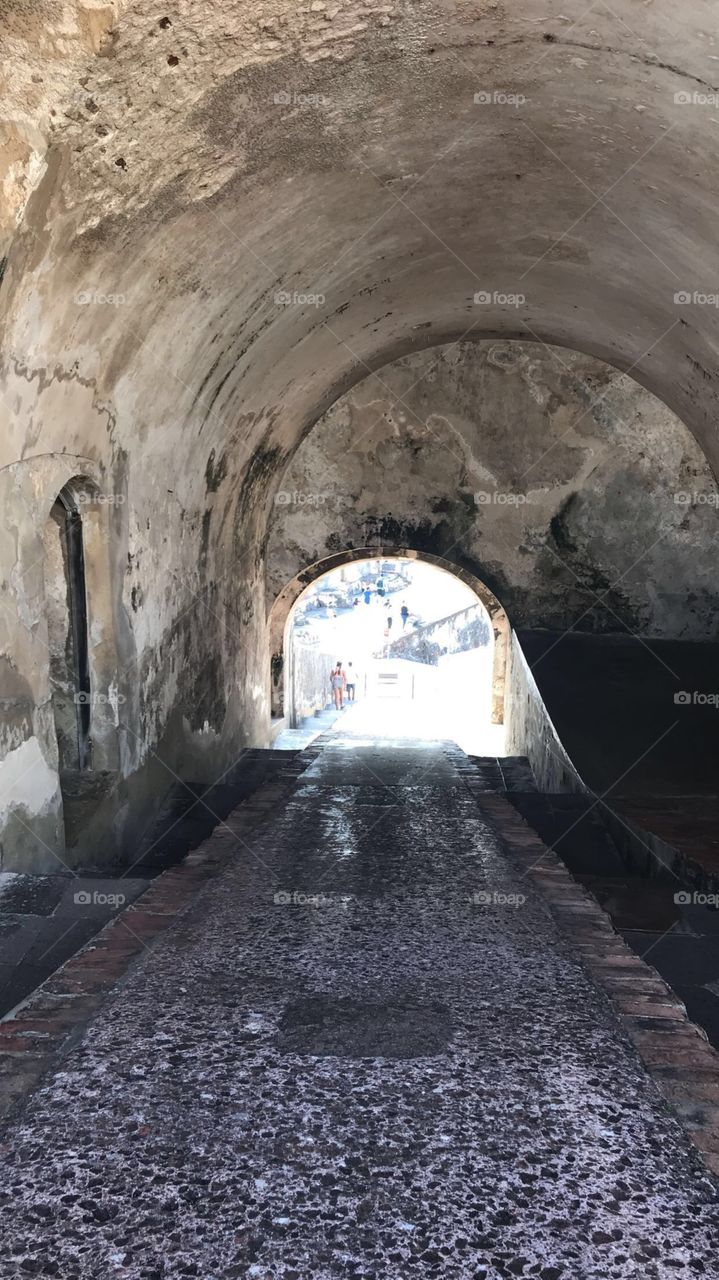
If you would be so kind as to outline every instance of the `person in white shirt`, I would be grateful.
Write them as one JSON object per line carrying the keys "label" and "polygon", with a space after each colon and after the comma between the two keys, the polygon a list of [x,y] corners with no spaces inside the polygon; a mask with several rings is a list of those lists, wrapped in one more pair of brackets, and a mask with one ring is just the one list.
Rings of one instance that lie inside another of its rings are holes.
{"label": "person in white shirt", "polygon": [[347,682],[346,687],[348,702],[355,702],[355,697],[356,686],[359,681],[359,675],[351,661],[347,664],[346,677]]}

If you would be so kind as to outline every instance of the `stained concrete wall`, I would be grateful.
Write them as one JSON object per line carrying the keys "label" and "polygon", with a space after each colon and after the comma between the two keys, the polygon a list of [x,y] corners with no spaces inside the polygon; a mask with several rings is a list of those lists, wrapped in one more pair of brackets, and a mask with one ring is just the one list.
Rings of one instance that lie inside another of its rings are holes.
{"label": "stained concrete wall", "polygon": [[340,398],[305,439],[284,476],[271,519],[267,561],[268,600],[303,567],[346,546],[412,546],[469,569],[494,591],[516,626],[614,633],[626,629],[668,638],[707,639],[716,636],[719,601],[714,547],[717,489],[710,468],[687,428],[663,405],[636,384],[591,358],[530,343],[466,342],[403,358]]}
{"label": "stained concrete wall", "polygon": [[[297,444],[337,397],[399,357],[471,338],[538,338],[560,381],[572,378],[572,347],[630,373],[684,417],[715,467],[719,461],[717,363],[719,309],[694,298],[714,285],[719,138],[696,94],[711,88],[714,65],[705,4],[651,4],[637,37],[633,0],[571,16],[536,0],[520,5],[342,0],[333,6],[180,0],[165,14],[143,0],[29,0],[1,5],[0,254],[0,472],[4,742],[0,794],[13,822],[2,856],[28,842],[48,865],[64,854],[56,750],[49,703],[38,537],[59,487],[74,476],[91,474],[118,504],[104,511],[93,583],[95,686],[108,701],[94,707],[94,733],[119,777],[114,830],[131,845],[131,823],[179,773],[200,778],[229,763],[244,744],[267,741],[269,685],[263,563],[267,516]],[[452,384],[446,352],[435,375],[431,361],[402,373],[401,399],[418,407],[423,432],[386,467],[396,440],[378,438],[376,458],[386,479],[376,484],[360,432],[350,438],[363,483],[356,512],[294,537],[286,563],[275,562],[270,592],[309,548],[346,547],[354,536],[403,535],[486,575],[519,621],[561,626],[607,587],[614,612],[659,635],[705,634],[714,591],[704,572],[705,533],[692,522],[669,532],[663,578],[644,544],[647,590],[629,574],[636,494],[654,490],[657,458],[677,459],[672,423],[645,418],[648,448],[610,488],[603,526],[583,504],[581,493],[622,470],[596,444],[606,429],[613,449],[623,438],[607,409],[633,387],[587,365],[574,401],[587,416],[576,420],[563,388],[527,369],[525,398],[490,394],[487,420],[472,375],[457,424],[436,384]],[[471,495],[517,486],[531,461],[538,493],[548,495],[537,521],[478,505]],[[375,375],[357,411],[388,394]],[[588,209],[587,183],[608,195]],[[391,390],[391,428],[403,409]],[[629,34],[617,49],[617,20]],[[428,449],[438,464],[422,474]]]}
{"label": "stained concrete wall", "polygon": [[[586,787],[563,745],[522,647],[521,639],[513,632],[511,644],[507,676],[506,729],[505,747],[507,755],[523,756],[528,759],[539,789],[548,793],[568,791],[585,792]],[[580,686],[575,689],[577,716],[586,715],[586,691]],[[561,643],[561,636],[554,635],[548,638],[548,643]]]}
{"label": "stained concrete wall", "polygon": [[304,718],[324,709],[330,704],[332,698],[329,678],[329,674],[337,660],[318,649],[291,641],[288,657],[288,680],[289,686],[286,692],[286,712],[289,728],[297,728]]}
{"label": "stained concrete wall", "polygon": [[[191,436],[182,471],[169,471],[162,454],[172,440],[170,425],[150,432],[147,402],[136,401],[138,433],[121,448],[116,420],[79,379],[50,376],[39,388],[49,436],[70,420],[67,446],[93,437],[92,455],[54,452],[0,469],[5,522],[2,562],[7,606],[0,617],[8,669],[6,699],[9,751],[31,752],[38,788],[17,783],[20,756],[0,763],[11,782],[3,855],[6,865],[52,866],[66,855],[49,677],[41,532],[59,489],[73,479],[96,494],[85,510],[93,688],[93,759],[97,768],[116,773],[116,783],[104,805],[108,841],[93,840],[116,856],[131,849],[176,775],[204,779],[223,769],[244,745],[269,743],[269,646],[265,610],[280,585],[313,561],[342,547],[407,544],[484,578],[508,605],[514,621],[612,631],[627,625],[646,634],[712,634],[716,598],[712,560],[714,508],[709,504],[676,504],[674,493],[716,494],[711,475],[686,427],[647,393],[589,358],[563,352],[560,365],[543,346],[493,343],[457,345],[403,358],[340,399],[309,434],[281,479],[281,457],[255,453],[245,482],[233,486],[229,459]],[[291,500],[273,503],[265,559],[261,551],[265,509],[260,496],[272,482]]]}
{"label": "stained concrete wall", "polygon": [[[0,831],[0,867],[46,870],[131,856],[137,840],[178,775],[201,780],[215,776],[248,744],[265,745],[269,737],[268,653],[257,556],[235,557],[236,575],[211,571],[207,544],[213,515],[214,474],[168,479],[165,466],[146,469],[135,454],[135,468],[121,451],[109,466],[99,460],[104,448],[91,457],[74,455],[68,450],[0,468],[2,610],[0,616],[0,785],[5,816]],[[44,554],[42,533],[58,492],[72,481],[82,497],[92,692],[92,768],[115,773],[116,782],[104,805],[105,830],[96,834],[92,850],[73,851],[66,846],[52,698],[46,604],[48,595],[58,591],[55,569]],[[61,422],[71,410],[69,403],[61,411]]]}

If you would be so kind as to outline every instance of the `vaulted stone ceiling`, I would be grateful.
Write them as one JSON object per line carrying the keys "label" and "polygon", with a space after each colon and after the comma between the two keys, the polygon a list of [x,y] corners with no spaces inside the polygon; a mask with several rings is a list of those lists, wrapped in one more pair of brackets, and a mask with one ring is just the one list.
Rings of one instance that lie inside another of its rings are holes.
{"label": "vaulted stone ceiling", "polygon": [[2,601],[0,639],[43,763],[55,769],[43,616],[41,529],[60,488],[79,475],[106,495],[103,585],[103,671],[126,698],[118,748],[123,777],[135,776],[154,743],[178,769],[266,736],[269,679],[263,550],[275,492],[299,442],[337,397],[391,360],[443,343],[497,337],[571,347],[627,372],[684,420],[717,470],[715,352],[719,331],[716,217],[719,137],[714,83],[719,79],[715,5],[561,0],[410,2],[179,0],[153,7],[144,0],[1,0],[0,234],[5,250],[0,299],[0,469]]}
{"label": "vaulted stone ceiling", "polygon": [[[675,291],[715,288],[717,132],[713,85],[718,78],[714,6],[622,3],[410,3],[231,3],[46,3],[3,3],[8,85],[4,99],[9,143],[5,224],[21,215],[23,195],[35,186],[11,250],[4,288],[4,349],[8,390],[26,383],[13,444],[19,457],[37,395],[46,449],[54,377],[81,380],[94,394],[60,429],[66,448],[102,448],[113,417],[115,446],[144,437],[144,457],[162,455],[181,435],[192,466],[230,441],[235,469],[247,461],[247,446],[290,448],[298,433],[343,387],[389,355],[465,333],[537,335],[625,366],[690,422],[714,460],[716,307],[674,305]],[[525,294],[526,306],[472,302],[476,291]],[[323,305],[277,305],[276,293],[323,294]],[[77,305],[77,295],[122,297],[125,303]]]}
{"label": "vaulted stone ceiling", "polygon": [[332,405],[299,447],[276,495],[267,547],[267,599],[269,608],[287,583],[307,567],[350,548],[408,546],[476,575],[499,597],[515,626],[643,635],[671,639],[714,640],[719,613],[714,536],[719,491],[704,456],[684,424],[665,406],[631,379],[593,358],[544,344],[488,341],[456,343],[404,357],[368,377]]}

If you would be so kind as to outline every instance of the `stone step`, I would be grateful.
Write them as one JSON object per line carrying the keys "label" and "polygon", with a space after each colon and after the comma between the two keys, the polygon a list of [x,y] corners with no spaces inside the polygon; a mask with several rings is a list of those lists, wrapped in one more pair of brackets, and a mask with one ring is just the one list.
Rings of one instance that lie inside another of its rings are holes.
{"label": "stone step", "polygon": [[572,873],[577,875],[620,876],[626,873],[626,865],[602,820],[601,808],[593,797],[571,793],[545,793],[514,788],[510,798],[512,804],[531,827],[538,833],[545,844],[555,849]]}
{"label": "stone step", "polygon": [[491,792],[518,792],[529,793],[538,792],[531,767],[526,757],[482,757],[470,755],[466,757],[471,767],[470,771],[480,784],[480,790]]}

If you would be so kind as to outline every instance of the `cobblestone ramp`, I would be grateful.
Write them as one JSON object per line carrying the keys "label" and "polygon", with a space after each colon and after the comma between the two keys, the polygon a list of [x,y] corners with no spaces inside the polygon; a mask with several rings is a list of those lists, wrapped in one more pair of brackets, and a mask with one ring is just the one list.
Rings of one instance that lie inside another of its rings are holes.
{"label": "cobblestone ramp", "polygon": [[605,998],[583,969],[536,887],[503,847],[466,786],[471,767],[456,747],[331,742],[307,754],[308,765],[276,820],[239,847],[236,857],[157,943],[6,1134],[2,1198],[3,1276],[54,1275],[70,1280],[254,1277],[258,1280],[399,1280],[408,1277],[568,1280],[624,1280],[719,1276],[717,1186],[661,1099]]}

